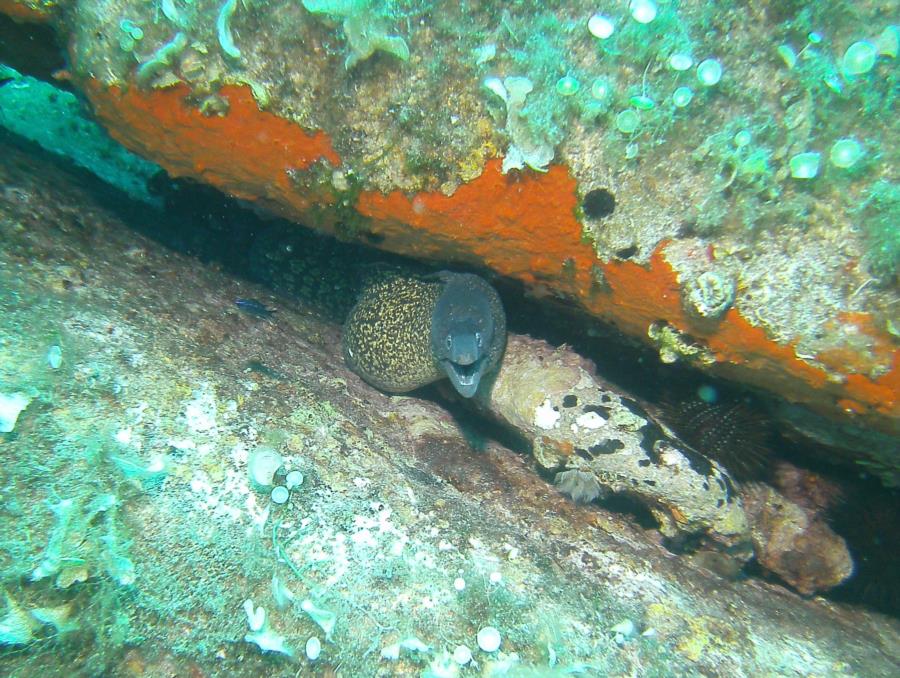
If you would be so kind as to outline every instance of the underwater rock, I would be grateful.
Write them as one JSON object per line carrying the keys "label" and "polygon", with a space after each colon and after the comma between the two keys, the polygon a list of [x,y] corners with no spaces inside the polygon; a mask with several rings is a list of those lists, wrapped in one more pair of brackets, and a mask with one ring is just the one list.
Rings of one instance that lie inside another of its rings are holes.
{"label": "underwater rock", "polygon": [[[68,47],[73,79],[114,138],[175,176],[187,176],[323,231],[411,256],[485,266],[538,294],[549,293],[645,342],[650,325],[663,321],[682,333],[697,335],[712,357],[703,368],[775,393],[844,424],[900,435],[900,371],[893,314],[897,296],[896,184],[888,159],[871,152],[851,166],[835,162],[797,180],[790,158],[823,156],[852,129],[870,149],[896,146],[889,72],[896,67],[896,32],[872,2],[835,15],[829,3],[758,8],[746,3],[721,11],[700,0],[657,7],[647,24],[624,17],[604,39],[589,30],[590,2],[483,4],[470,12],[456,2],[423,3],[394,14],[382,3],[193,3],[187,9],[136,0],[119,1],[114,21],[100,0],[83,0],[74,14],[62,11],[69,3],[3,0],[0,10],[14,17],[52,22]],[[511,116],[493,84],[503,73],[532,86],[520,115]],[[697,306],[685,282],[713,264],[732,277]],[[614,187],[613,211],[598,218],[589,197],[599,187]],[[865,71],[845,68],[847,43],[866,46]],[[666,36],[678,34],[694,54],[674,54]],[[784,36],[803,36],[808,43],[783,44]],[[602,292],[592,283],[601,275],[609,283]],[[865,459],[872,451],[861,446],[853,454]]]}
{"label": "underwater rock", "polygon": [[742,486],[741,494],[751,527],[751,533],[756,559],[763,568],[777,575],[804,595],[825,591],[842,583],[853,574],[853,562],[845,541],[832,530],[818,512],[804,507],[790,500],[773,488],[755,483]]}
{"label": "underwater rock", "polygon": [[[426,399],[387,396],[365,384],[344,366],[339,348],[340,327],[287,296],[272,299],[270,291],[137,233],[159,224],[160,214],[111,204],[32,148],[25,154],[0,140],[0,216],[4,237],[0,259],[0,378],[4,392],[34,392],[34,404],[21,412],[14,432],[3,434],[1,529],[6,556],[0,562],[0,621],[19,633],[0,638],[1,675],[193,675],[292,678],[300,671],[337,671],[355,678],[420,674],[464,644],[478,664],[531,675],[547,670],[548,655],[557,657],[556,673],[666,675],[759,675],[896,676],[900,629],[897,620],[846,605],[813,599],[752,579],[723,579],[661,547],[657,534],[599,506],[577,506],[534,472],[530,459],[495,440],[480,440],[473,420]],[[648,421],[613,398],[609,423],[596,410],[563,415],[540,401],[523,410],[525,430],[573,422],[584,437],[607,427],[630,446],[629,427]],[[284,504],[270,503],[268,487],[254,487],[248,473],[251,452],[269,445],[305,478]],[[37,564],[55,553],[90,578],[59,591],[50,576],[28,581]],[[562,394],[574,373],[588,403],[602,392],[575,356],[564,351],[552,387]],[[159,452],[167,457],[167,473],[151,484],[134,485],[118,458],[150,459]],[[101,497],[107,509],[86,524],[53,511],[63,493],[84,508]],[[263,322],[236,309],[234,298],[270,299],[279,312]],[[503,641],[495,658],[477,646],[477,631],[494,627]],[[50,344],[64,347],[65,359],[56,370],[46,364]],[[318,653],[312,669],[266,650],[291,648],[302,663]],[[278,375],[248,368],[248,360],[277,367]],[[78,286],[64,284],[76,264],[83,275]],[[396,659],[385,650],[404,644]]]}
{"label": "underwater rock", "polygon": [[682,290],[686,311],[693,316],[700,320],[720,320],[733,304],[736,288],[735,281],[726,274],[712,270],[706,270],[687,282]]}

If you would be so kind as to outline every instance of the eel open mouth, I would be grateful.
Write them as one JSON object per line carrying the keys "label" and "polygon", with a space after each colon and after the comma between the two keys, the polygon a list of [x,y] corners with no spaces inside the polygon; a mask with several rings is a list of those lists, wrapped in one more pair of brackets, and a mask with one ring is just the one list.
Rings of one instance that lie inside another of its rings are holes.
{"label": "eel open mouth", "polygon": [[479,384],[482,371],[483,358],[480,358],[470,363],[463,364],[446,360],[441,361],[445,371],[458,392],[464,397],[469,398],[473,396],[477,390]]}

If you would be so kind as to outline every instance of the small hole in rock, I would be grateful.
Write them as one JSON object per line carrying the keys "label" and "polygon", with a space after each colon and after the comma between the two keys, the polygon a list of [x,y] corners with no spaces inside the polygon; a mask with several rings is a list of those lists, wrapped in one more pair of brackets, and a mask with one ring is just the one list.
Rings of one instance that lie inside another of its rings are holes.
{"label": "small hole in rock", "polygon": [[636,254],[639,249],[635,246],[631,246],[624,248],[620,249],[615,252],[616,257],[622,259],[626,259],[630,258]]}
{"label": "small hole in rock", "polygon": [[584,213],[588,218],[599,219],[610,215],[614,212],[616,203],[613,193],[604,188],[600,188],[589,191],[585,196],[582,205]]}

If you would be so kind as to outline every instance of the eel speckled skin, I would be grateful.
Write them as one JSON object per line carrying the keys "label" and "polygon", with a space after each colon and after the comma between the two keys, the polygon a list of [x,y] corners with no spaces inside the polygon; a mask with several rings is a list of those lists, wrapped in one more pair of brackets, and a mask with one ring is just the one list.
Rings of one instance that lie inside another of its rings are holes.
{"label": "eel speckled skin", "polygon": [[374,283],[365,289],[346,320],[342,340],[344,357],[349,367],[371,385],[388,392],[407,392],[447,377],[463,397],[473,397],[484,376],[498,369],[506,341],[506,321],[501,301],[493,287],[477,275],[442,271],[437,274],[417,277],[396,275]]}

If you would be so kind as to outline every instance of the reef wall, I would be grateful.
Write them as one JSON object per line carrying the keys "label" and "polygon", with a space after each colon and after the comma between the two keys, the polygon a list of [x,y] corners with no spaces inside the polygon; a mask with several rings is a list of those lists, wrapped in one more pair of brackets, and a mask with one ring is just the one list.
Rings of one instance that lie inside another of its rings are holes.
{"label": "reef wall", "polygon": [[[659,544],[659,534],[602,508],[577,506],[532,469],[529,458],[493,440],[477,440],[442,406],[426,399],[389,396],[370,388],[343,365],[338,327],[302,305],[143,237],[131,227],[151,229],[159,213],[116,200],[38,155],[0,142],[0,318],[0,379],[4,416],[0,442],[0,673],[8,675],[224,676],[548,675],[767,675],[896,676],[900,632],[896,619],[794,593],[779,585],[742,577],[722,553],[679,558]],[[606,391],[612,426],[629,451],[633,440],[618,396]],[[271,313],[247,313],[234,303],[237,298],[256,300]],[[578,377],[583,403],[598,395],[596,387]],[[561,374],[575,364],[573,355],[555,351]],[[806,519],[795,510],[783,508],[792,524]],[[775,515],[766,524],[786,537]],[[660,453],[680,464],[677,449]],[[284,470],[260,462],[274,456]],[[506,388],[498,381],[497,411]],[[525,374],[510,362],[507,374]]]}
{"label": "reef wall", "polygon": [[897,446],[859,442],[858,432],[900,433],[900,367],[897,360],[897,139],[891,111],[896,105],[897,17],[885,3],[653,3],[541,3],[286,0],[165,2],[3,0],[0,10],[12,16],[50,21],[69,44],[72,82],[89,98],[99,118],[118,141],[177,176],[191,177],[325,232],[403,254],[485,268],[524,284],[530,294],[560,298],[585,317],[600,319],[657,348],[664,361],[683,361],[773,393],[855,431],[836,443],[892,479],[897,466]]}

